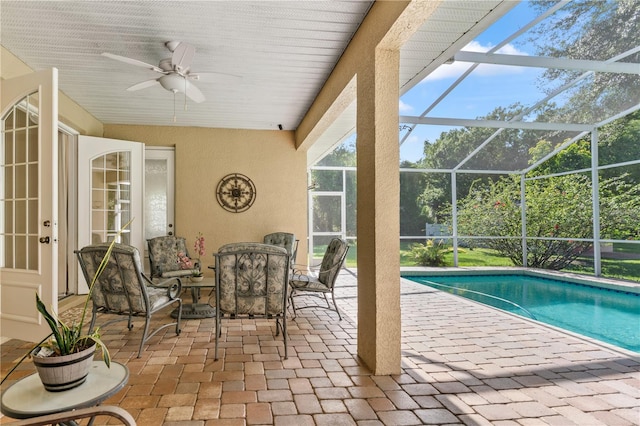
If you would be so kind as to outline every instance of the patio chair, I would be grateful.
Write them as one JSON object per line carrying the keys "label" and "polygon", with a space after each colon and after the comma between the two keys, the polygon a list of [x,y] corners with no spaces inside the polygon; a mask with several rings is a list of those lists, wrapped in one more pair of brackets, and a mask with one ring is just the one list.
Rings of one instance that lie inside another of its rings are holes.
{"label": "patio chair", "polygon": [[297,254],[297,251],[299,240],[295,239],[295,235],[293,233],[281,232],[276,232],[265,235],[263,239],[263,243],[277,246],[285,248],[289,254],[290,258],[290,267],[293,268],[294,266]]}
{"label": "patio chair", "polygon": [[[128,330],[133,328],[132,320],[134,316],[145,317],[145,323],[138,354],[139,359],[144,343],[161,330],[175,324],[176,335],[181,333],[180,325],[182,313],[182,300],[178,297],[182,288],[180,278],[176,277],[153,283],[142,271],[140,256],[138,250],[132,246],[116,243],[113,248],[107,265],[94,284],[90,294],[93,302],[92,316],[89,328],[89,334],[94,328],[98,313],[113,314],[125,317],[106,321],[101,327],[120,321],[128,320]],[[90,285],[97,270],[109,247],[109,242],[95,245],[90,245],[75,251],[86,281]],[[162,325],[149,334],[150,323],[152,315],[166,307],[177,303],[177,321]]]}
{"label": "patio chair", "polygon": [[287,331],[286,316],[289,274],[289,256],[287,251],[283,248],[265,244],[249,243],[233,243],[222,246],[215,255],[215,268],[216,280],[215,297],[216,301],[215,340],[215,350],[214,359],[218,359],[219,338],[221,334],[221,322],[223,315],[229,315],[231,320],[241,318],[263,318],[276,319],[276,336],[282,331],[284,342],[284,358],[288,359],[287,344]]}
{"label": "patio chair", "polygon": [[200,263],[199,259],[190,259],[192,266],[186,269],[182,263],[181,265],[179,253],[189,258],[185,238],[173,236],[161,236],[147,240],[150,265],[151,270],[150,275],[151,279],[158,278],[189,277],[200,272]]}
{"label": "patio chair", "polygon": [[[336,311],[340,320],[342,319],[340,312],[336,304],[334,290],[337,277],[347,255],[349,247],[346,241],[338,238],[333,238],[330,242],[326,250],[319,270],[315,272],[318,275],[294,273],[290,280],[291,293],[290,296],[291,305],[295,314],[296,309],[312,308],[317,307]],[[306,293],[314,296],[323,297],[328,306],[316,305],[312,305],[300,307],[295,306],[294,298]],[[328,294],[332,294],[333,308],[331,306],[327,297]]]}

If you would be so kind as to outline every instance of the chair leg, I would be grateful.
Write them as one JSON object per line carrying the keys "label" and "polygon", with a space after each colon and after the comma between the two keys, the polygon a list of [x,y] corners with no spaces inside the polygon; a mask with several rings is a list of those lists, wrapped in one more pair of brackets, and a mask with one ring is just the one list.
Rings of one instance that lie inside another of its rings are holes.
{"label": "chair leg", "polygon": [[181,331],[181,327],[180,326],[181,322],[182,310],[182,300],[180,299],[178,299],[178,310],[176,326],[176,334],[179,335],[180,335]]}
{"label": "chair leg", "polygon": [[334,292],[332,291],[331,293],[334,307],[336,312],[337,312],[340,322],[342,319],[341,315],[336,303],[335,296]]}
{"label": "chair leg", "polygon": [[214,356],[214,360],[218,361],[218,346],[221,329],[220,324],[220,317],[219,313],[216,314],[215,325],[215,345]]}
{"label": "chair leg", "polygon": [[285,354],[284,359],[288,359],[287,334],[286,316],[286,312],[285,311],[283,317],[282,321],[283,333],[284,346],[284,350]]}
{"label": "chair leg", "polygon": [[296,316],[296,310],[294,301],[295,289],[292,289],[289,297],[291,305],[293,312],[293,317],[295,320]]}
{"label": "chair leg", "polygon": [[150,325],[151,318],[150,314],[147,313],[145,316],[145,322],[143,334],[140,344],[139,348],[138,359],[139,357],[140,359],[143,346],[147,339],[148,332]]}

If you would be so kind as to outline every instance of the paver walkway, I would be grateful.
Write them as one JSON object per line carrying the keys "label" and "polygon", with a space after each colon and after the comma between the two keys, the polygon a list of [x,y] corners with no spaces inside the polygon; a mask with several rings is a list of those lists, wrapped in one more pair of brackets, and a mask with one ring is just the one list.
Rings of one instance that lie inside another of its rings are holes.
{"label": "paver walkway", "polygon": [[[337,300],[345,314],[340,322],[332,311],[313,309],[300,310],[296,319],[288,322],[290,341],[288,361],[281,359],[282,339],[274,336],[275,328],[271,320],[225,321],[223,325],[223,348],[219,362],[213,360],[213,319],[186,320],[179,338],[169,331],[153,339],[139,360],[136,356],[141,322],[130,332],[116,324],[103,331],[114,359],[129,366],[131,375],[128,386],[105,403],[122,406],[135,417],[139,425],[242,425],[265,424],[288,425],[407,425],[430,424],[503,425],[640,425],[640,355],[613,349],[404,280],[402,286],[402,374],[395,376],[374,376],[360,364],[356,354],[356,279],[354,271],[343,271],[338,279]],[[3,376],[29,345],[15,339],[1,345]],[[15,378],[33,372],[32,365],[25,364],[14,373]],[[11,420],[3,417],[0,424]]]}

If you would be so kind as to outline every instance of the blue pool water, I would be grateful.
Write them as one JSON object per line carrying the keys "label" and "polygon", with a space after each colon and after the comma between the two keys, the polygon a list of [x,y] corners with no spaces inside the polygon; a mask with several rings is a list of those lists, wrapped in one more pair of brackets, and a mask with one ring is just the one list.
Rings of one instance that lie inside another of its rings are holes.
{"label": "blue pool water", "polygon": [[640,295],[632,293],[525,275],[479,275],[469,276],[434,276],[404,277],[416,282],[489,305],[510,312],[587,336],[633,351],[640,352]]}

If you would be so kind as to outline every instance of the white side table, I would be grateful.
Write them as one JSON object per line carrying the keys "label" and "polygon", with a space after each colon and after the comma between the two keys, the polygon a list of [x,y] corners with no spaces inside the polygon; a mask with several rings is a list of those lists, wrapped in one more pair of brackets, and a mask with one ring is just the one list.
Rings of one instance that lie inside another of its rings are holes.
{"label": "white side table", "polygon": [[7,416],[17,419],[23,419],[62,412],[76,409],[96,406],[123,388],[128,381],[129,373],[128,368],[122,364],[112,361],[109,369],[102,360],[95,360],[90,368],[86,381],[81,385],[73,389],[57,392],[46,391],[37,373],[23,378],[11,385],[1,395],[1,412]]}

